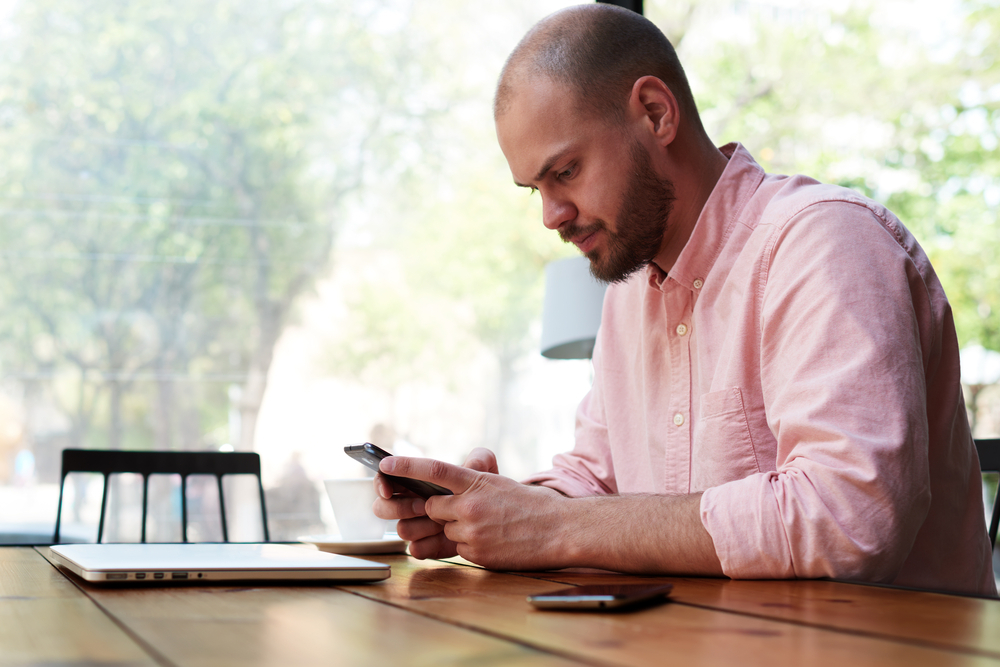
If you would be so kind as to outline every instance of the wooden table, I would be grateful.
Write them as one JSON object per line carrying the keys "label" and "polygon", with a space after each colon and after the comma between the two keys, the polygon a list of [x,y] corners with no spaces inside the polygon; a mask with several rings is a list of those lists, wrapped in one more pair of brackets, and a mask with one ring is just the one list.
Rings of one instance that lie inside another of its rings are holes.
{"label": "wooden table", "polygon": [[[392,565],[392,578],[380,583],[336,586],[228,586],[101,589],[62,573],[43,557],[46,548],[0,547],[0,665],[386,665],[439,667],[449,665],[835,665],[1000,665],[1000,601],[823,581],[734,581],[698,578],[643,578],[605,573],[499,573],[458,562],[416,560],[404,555],[375,558]],[[566,584],[637,581],[672,582],[675,587],[671,602],[628,613],[550,612],[534,611],[524,599],[529,594],[552,590]]]}

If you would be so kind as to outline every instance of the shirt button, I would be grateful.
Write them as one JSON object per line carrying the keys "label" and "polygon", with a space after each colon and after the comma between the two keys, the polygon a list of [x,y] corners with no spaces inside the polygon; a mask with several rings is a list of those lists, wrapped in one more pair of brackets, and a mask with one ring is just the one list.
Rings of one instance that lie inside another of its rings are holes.
{"label": "shirt button", "polygon": [[676,426],[682,426],[684,422],[684,416],[680,413],[676,413],[673,418],[673,421]]}
{"label": "shirt button", "polygon": [[676,330],[677,335],[682,336],[686,335],[688,329],[685,324],[682,323],[677,325]]}
{"label": "shirt button", "polygon": [[700,289],[703,285],[703,280],[701,279],[695,279],[693,282],[693,287],[696,289]]}

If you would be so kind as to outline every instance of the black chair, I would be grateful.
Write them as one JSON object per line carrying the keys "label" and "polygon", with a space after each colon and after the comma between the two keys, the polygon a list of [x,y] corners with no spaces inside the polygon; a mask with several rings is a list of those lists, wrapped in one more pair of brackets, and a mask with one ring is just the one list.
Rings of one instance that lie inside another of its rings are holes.
{"label": "black chair", "polygon": [[[982,472],[989,472],[1000,473],[1000,437],[990,439],[976,439],[975,443],[978,453]],[[992,517],[989,526],[989,536],[992,544],[995,549],[998,527],[1000,521],[1000,485],[998,485],[998,491],[994,496]]]}
{"label": "black chair", "polygon": [[251,452],[179,451],[143,451],[65,449],[62,453],[62,467],[59,500],[53,542],[59,543],[63,496],[67,476],[71,473],[98,473],[103,475],[104,485],[97,538],[98,544],[102,540],[107,504],[110,474],[133,473],[142,475],[143,485],[141,541],[146,543],[146,526],[149,474],[180,474],[181,481],[182,538],[187,543],[187,477],[194,474],[208,474],[216,477],[218,487],[223,540],[229,542],[225,510],[222,476],[233,474],[248,474],[256,476],[259,488],[264,540],[270,542],[259,454]]}

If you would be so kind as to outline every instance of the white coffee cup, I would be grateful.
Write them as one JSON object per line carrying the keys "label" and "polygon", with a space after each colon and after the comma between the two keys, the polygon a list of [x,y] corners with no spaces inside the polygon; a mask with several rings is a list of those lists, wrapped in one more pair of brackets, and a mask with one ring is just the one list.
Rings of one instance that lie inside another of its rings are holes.
{"label": "white coffee cup", "polygon": [[377,497],[373,479],[369,478],[353,479],[333,479],[324,481],[328,496],[331,502],[340,535],[343,539],[353,541],[368,541],[382,539],[386,531],[387,521],[377,517],[371,508]]}

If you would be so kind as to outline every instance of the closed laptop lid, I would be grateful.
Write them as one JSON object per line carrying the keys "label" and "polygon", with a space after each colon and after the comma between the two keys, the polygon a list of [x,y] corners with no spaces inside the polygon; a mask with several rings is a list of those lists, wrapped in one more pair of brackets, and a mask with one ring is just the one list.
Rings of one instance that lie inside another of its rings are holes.
{"label": "closed laptop lid", "polygon": [[385,564],[295,546],[278,544],[207,543],[79,544],[50,546],[52,560],[89,582],[150,584],[161,583],[240,581],[277,581],[286,582],[327,580],[374,581],[390,577],[390,567]]}

